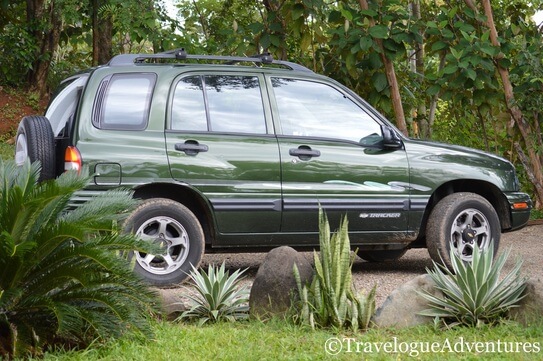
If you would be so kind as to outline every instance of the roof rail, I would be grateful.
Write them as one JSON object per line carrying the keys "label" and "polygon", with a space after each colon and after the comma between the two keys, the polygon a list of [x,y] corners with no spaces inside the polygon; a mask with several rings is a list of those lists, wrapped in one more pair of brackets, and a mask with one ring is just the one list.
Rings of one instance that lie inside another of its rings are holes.
{"label": "roof rail", "polygon": [[255,64],[273,64],[285,67],[292,70],[308,72],[312,72],[311,70],[299,64],[287,61],[274,60],[271,54],[267,53],[248,57],[203,55],[196,55],[188,54],[183,48],[154,54],[123,54],[113,57],[108,64],[110,66],[123,66],[141,63],[149,59],[171,59],[183,61],[187,59],[217,61],[221,61],[226,64],[230,65],[242,62],[251,62]]}

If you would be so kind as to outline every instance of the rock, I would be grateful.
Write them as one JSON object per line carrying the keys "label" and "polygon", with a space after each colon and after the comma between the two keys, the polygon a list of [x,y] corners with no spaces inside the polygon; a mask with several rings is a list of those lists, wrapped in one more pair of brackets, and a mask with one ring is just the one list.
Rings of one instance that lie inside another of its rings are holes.
{"label": "rock", "polygon": [[297,265],[302,283],[310,282],[313,276],[313,269],[311,263],[291,247],[283,246],[274,249],[269,252],[259,268],[251,289],[249,303],[251,316],[259,318],[266,318],[272,316],[284,316],[291,306],[293,298],[298,296],[297,287],[293,272],[293,265]]}
{"label": "rock", "polygon": [[543,282],[539,279],[529,279],[524,292],[525,296],[520,302],[518,307],[512,308],[510,311],[510,315],[512,319],[521,323],[527,326],[534,322],[540,322],[543,312]]}
{"label": "rock", "polygon": [[442,295],[441,291],[437,290],[434,282],[428,274],[424,274],[415,278],[393,291],[377,311],[372,320],[377,327],[391,327],[404,328],[434,322],[431,317],[419,315],[418,313],[429,308],[427,300],[422,297],[419,293],[425,290],[436,296]]}
{"label": "rock", "polygon": [[188,308],[186,301],[182,294],[176,289],[156,289],[157,294],[160,296],[160,305],[163,312],[167,320],[173,320],[180,316],[182,312],[186,311]]}

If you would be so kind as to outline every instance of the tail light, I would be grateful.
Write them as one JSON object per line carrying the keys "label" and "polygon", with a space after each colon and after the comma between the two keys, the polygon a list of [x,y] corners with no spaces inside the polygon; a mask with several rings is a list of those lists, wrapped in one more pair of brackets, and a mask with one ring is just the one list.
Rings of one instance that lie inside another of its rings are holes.
{"label": "tail light", "polygon": [[68,146],[66,149],[65,154],[65,165],[64,167],[65,171],[74,170],[75,170],[80,174],[82,166],[82,161],[80,153],[76,147],[72,146]]}

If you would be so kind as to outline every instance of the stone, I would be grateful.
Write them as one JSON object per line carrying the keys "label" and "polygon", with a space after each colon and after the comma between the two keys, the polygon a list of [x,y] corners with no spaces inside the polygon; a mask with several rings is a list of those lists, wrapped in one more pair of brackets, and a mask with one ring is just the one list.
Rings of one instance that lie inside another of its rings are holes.
{"label": "stone", "polygon": [[428,301],[419,294],[423,290],[427,291],[436,296],[441,296],[443,293],[435,288],[435,283],[428,274],[424,274],[415,278],[393,291],[378,310],[372,319],[375,326],[380,327],[388,327],[405,328],[433,322],[433,318],[426,316],[419,315],[418,313],[429,308]]}
{"label": "stone", "polygon": [[535,322],[541,322],[541,318],[543,317],[543,282],[539,279],[532,278],[527,281],[526,288],[524,292],[525,297],[520,301],[519,306],[511,309],[509,313],[512,319],[521,323],[526,326],[527,326]]}
{"label": "stone", "polygon": [[176,289],[155,289],[159,297],[159,303],[162,311],[167,320],[171,321],[175,319],[188,309],[187,303],[185,298],[183,297],[183,293]]}
{"label": "stone", "polygon": [[292,305],[293,300],[298,296],[298,290],[293,271],[294,263],[298,268],[302,284],[309,283],[313,276],[314,272],[311,263],[302,255],[292,248],[287,246],[283,246],[274,249],[268,253],[259,268],[251,289],[249,303],[251,316],[262,319],[268,318],[272,316],[280,316],[284,317]]}

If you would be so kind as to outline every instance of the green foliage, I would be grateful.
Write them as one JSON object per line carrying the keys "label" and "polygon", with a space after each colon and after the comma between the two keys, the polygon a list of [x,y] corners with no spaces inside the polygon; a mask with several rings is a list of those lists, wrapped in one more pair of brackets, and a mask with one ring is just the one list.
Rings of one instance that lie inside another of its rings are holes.
{"label": "green foliage", "polygon": [[463,262],[457,254],[451,251],[452,272],[442,265],[434,264],[434,270],[426,270],[436,284],[437,289],[442,292],[443,296],[435,296],[428,292],[420,293],[428,301],[431,308],[420,313],[422,315],[439,318],[452,326],[462,325],[472,327],[480,327],[485,324],[495,324],[505,317],[510,308],[517,307],[518,302],[524,297],[523,293],[526,286],[526,278],[520,275],[520,270],[522,263],[519,259],[514,268],[502,278],[501,273],[510,251],[501,254],[494,263],[493,254],[493,243],[487,249],[482,251],[475,246],[471,263]]}
{"label": "green foliage", "polygon": [[5,142],[6,138],[7,137],[3,137],[4,139],[0,139],[0,159],[13,159],[14,157],[14,146]]}
{"label": "green foliage", "polygon": [[367,296],[356,295],[352,282],[352,275],[351,271],[354,254],[351,254],[348,232],[348,223],[346,218],[342,220],[339,230],[331,236],[328,219],[321,209],[319,213],[320,245],[320,254],[314,251],[314,260],[316,273],[309,287],[302,285],[297,267],[294,264],[294,273],[297,281],[301,307],[299,311],[299,321],[303,324],[308,324],[313,328],[330,326],[340,329],[347,327],[354,331],[367,328],[375,309],[375,286]]}
{"label": "green foliage", "polygon": [[84,347],[97,340],[120,336],[130,331],[151,337],[147,318],[153,311],[154,294],[147,290],[146,285],[131,271],[128,261],[120,257],[118,252],[127,252],[134,249],[147,250],[146,243],[131,236],[118,234],[116,225],[123,212],[135,204],[128,192],[114,191],[95,198],[72,211],[66,212],[72,195],[87,184],[88,179],[78,176],[73,172],[66,173],[55,180],[38,184],[39,166],[35,164],[18,167],[12,161],[4,162],[0,160],[0,331],[0,357],[39,355],[45,346],[60,345]]}
{"label": "green foliage", "polygon": [[[403,329],[389,328],[372,328],[361,334],[339,333],[335,330],[321,329],[309,333],[305,328],[295,326],[279,318],[264,323],[257,320],[247,322],[210,324],[203,327],[193,324],[177,324],[164,321],[153,322],[152,327],[156,336],[154,340],[134,340],[124,339],[115,340],[102,347],[96,347],[77,352],[60,350],[44,355],[42,361],[93,361],[116,360],[168,360],[173,359],[172,355],[184,360],[236,360],[240,361],[269,360],[328,360],[341,361],[364,360],[392,360],[445,361],[471,360],[500,361],[541,361],[541,341],[543,337],[543,323],[539,322],[529,326],[524,326],[515,322],[502,323],[494,327],[472,328],[457,328],[436,332],[431,326],[420,326]],[[474,347],[470,352],[465,346],[460,352],[454,352],[454,347],[457,342],[465,343],[488,342],[495,346],[495,352],[477,352]],[[372,346],[370,351],[368,345],[389,345],[397,340],[399,350],[386,350]],[[442,352],[432,352],[424,344],[450,345]],[[520,352],[498,352],[498,339],[501,344],[501,349],[515,350],[515,345],[520,345]],[[341,342],[342,349],[327,346],[327,340]],[[527,352],[523,352],[522,345],[535,345]]]}
{"label": "green foliage", "polygon": [[249,299],[249,290],[244,286],[240,286],[241,276],[245,271],[237,270],[230,275],[225,269],[224,261],[220,268],[210,264],[207,272],[204,270],[198,271],[193,265],[189,277],[195,283],[197,294],[196,296],[188,296],[192,303],[192,307],[181,314],[177,321],[188,319],[194,319],[198,320],[198,324],[202,325],[208,322],[212,323],[224,321],[228,321],[232,322],[238,320],[247,319],[249,308],[247,304]]}
{"label": "green foliage", "polygon": [[[101,0],[100,16],[113,19],[113,53],[162,51],[183,46],[191,53],[251,55],[268,51],[276,57],[299,62],[348,86],[363,97],[390,119],[394,117],[389,86],[382,57],[392,60],[400,89],[403,108],[411,135],[474,147],[497,153],[517,163],[513,144],[522,140],[506,112],[502,86],[495,69],[498,63],[510,71],[516,99],[535,139],[540,132],[543,90],[541,30],[536,27],[531,18],[535,11],[542,8],[543,0],[495,0],[492,4],[498,35],[499,46],[492,45],[480,2],[474,3],[478,10],[474,11],[464,2],[412,2],[420,7],[420,16],[399,0],[369,1],[369,10],[362,11],[359,2],[347,0],[328,2],[321,0],[256,1],[236,0],[175,1],[179,12],[177,20],[170,18],[164,9],[164,2],[160,0],[129,2],[118,0]],[[40,47],[33,35],[50,26],[46,21],[25,24],[25,2],[4,2],[0,18],[0,48],[4,57],[0,67],[0,83],[19,84],[27,80]],[[64,77],[89,65],[92,51],[92,4],[73,0],[54,1],[56,11],[61,14],[63,23],[58,52],[41,60],[51,61],[49,84],[52,88]],[[532,142],[521,141],[522,149],[543,152],[542,140],[536,139]],[[524,188],[533,188],[526,179]]]}
{"label": "green foliage", "polygon": [[0,33],[0,52],[2,55],[2,60],[0,63],[0,84],[5,84],[11,86],[20,86],[24,84],[29,69],[32,69],[35,58],[36,51],[38,50],[38,44],[31,34],[25,29],[15,24],[7,24]]}

